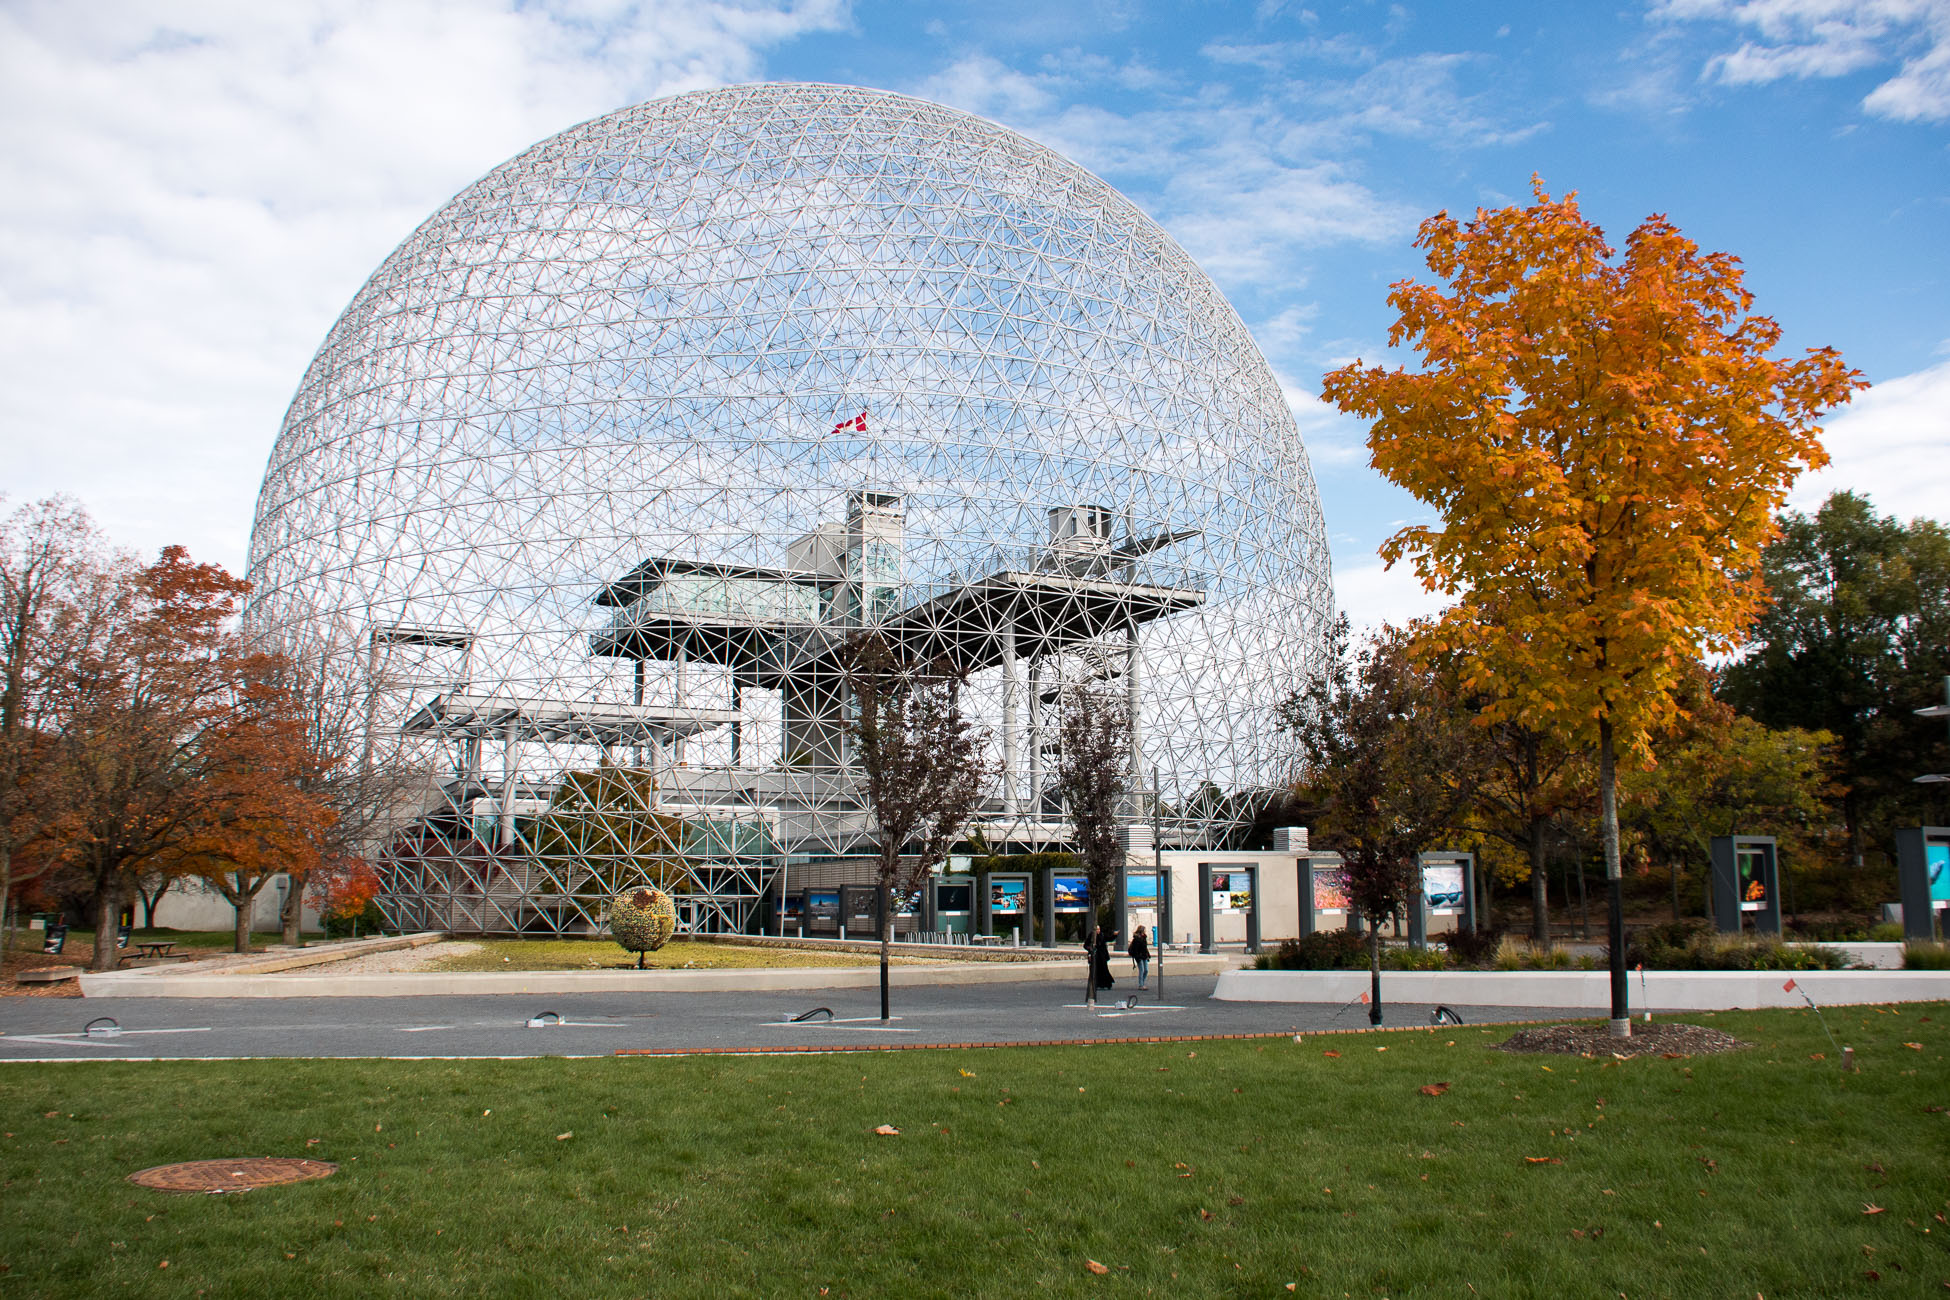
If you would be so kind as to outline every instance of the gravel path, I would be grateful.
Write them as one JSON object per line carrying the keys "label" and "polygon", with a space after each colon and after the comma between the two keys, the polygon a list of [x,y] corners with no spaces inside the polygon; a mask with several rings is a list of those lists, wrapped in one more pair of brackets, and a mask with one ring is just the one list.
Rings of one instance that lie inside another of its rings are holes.
{"label": "gravel path", "polygon": [[419,947],[369,954],[332,963],[326,966],[302,968],[300,973],[363,974],[393,973],[423,970],[443,958],[468,955],[479,951],[482,946],[479,942],[446,940]]}

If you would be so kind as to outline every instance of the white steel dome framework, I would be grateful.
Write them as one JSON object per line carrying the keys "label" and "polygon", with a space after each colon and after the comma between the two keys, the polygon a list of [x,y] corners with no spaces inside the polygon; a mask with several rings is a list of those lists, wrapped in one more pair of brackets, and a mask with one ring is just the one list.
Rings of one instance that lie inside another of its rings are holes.
{"label": "white steel dome framework", "polygon": [[403,755],[426,779],[377,834],[385,908],[396,923],[482,931],[585,928],[607,896],[684,858],[688,926],[743,929],[779,862],[860,851],[871,831],[849,768],[834,649],[852,630],[871,625],[907,649],[957,660],[1001,775],[976,827],[989,846],[1044,847],[1068,835],[1049,793],[1054,704],[1065,684],[1093,682],[1132,702],[1140,786],[1159,776],[1167,843],[1209,844],[1240,818],[1244,794],[1282,781],[1290,757],[1272,710],[1320,664],[1332,609],[1328,549],[1308,461],[1282,392],[1237,315],[1185,252],[1114,189],[1044,146],[954,109],[873,90],[798,84],[736,87],[657,100],[566,130],[496,169],[443,207],[386,260],[342,315],[304,377],[269,461],[252,536],[250,626],[261,634],[340,643],[339,672],[364,705],[368,763]]}

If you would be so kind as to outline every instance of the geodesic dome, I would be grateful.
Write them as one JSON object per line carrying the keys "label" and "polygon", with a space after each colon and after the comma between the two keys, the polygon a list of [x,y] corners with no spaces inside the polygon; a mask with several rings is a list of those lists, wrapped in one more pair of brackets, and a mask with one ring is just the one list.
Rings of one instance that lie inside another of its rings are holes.
{"label": "geodesic dome", "polygon": [[1282,392],[1236,314],[1185,252],[1114,189],[1049,149],[968,113],[879,91],[818,85],[755,85],[686,94],[629,108],[560,133],[494,170],[431,217],[373,274],[332,330],[300,385],[269,461],[252,534],[250,627],[316,630],[356,647],[343,661],[364,675],[374,733],[422,748],[446,800],[492,852],[516,815],[548,802],[564,774],[608,760],[655,773],[653,801],[771,809],[767,843],[779,851],[856,847],[863,827],[845,778],[844,705],[829,689],[834,638],[867,625],[957,660],[1004,775],[984,815],[990,836],[1030,844],[1044,821],[1052,707],[1063,684],[1094,683],[1136,704],[1140,768],[1156,769],[1177,838],[1214,834],[1239,813],[1232,794],[1281,781],[1289,755],[1271,713],[1320,661],[1331,610],[1328,549],[1309,464]]}

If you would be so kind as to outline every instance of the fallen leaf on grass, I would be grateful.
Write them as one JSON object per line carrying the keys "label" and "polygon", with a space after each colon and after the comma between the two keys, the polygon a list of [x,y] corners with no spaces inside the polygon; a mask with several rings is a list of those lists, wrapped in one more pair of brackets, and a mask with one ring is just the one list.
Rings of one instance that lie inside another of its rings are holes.
{"label": "fallen leaf on grass", "polygon": [[1210,1211],[1201,1207],[1199,1210],[1199,1214],[1202,1221],[1210,1221],[1215,1217]]}
{"label": "fallen leaf on grass", "polygon": [[1871,1203],[1865,1203],[1864,1208],[1862,1212],[1865,1216],[1879,1214],[1885,1212],[1885,1208]]}
{"label": "fallen leaf on grass", "polygon": [[957,1072],[960,1077],[967,1078],[977,1077],[974,1072],[964,1069],[958,1068]]}
{"label": "fallen leaf on grass", "polygon": [[1101,1275],[1107,1274],[1110,1270],[1107,1266],[1092,1259],[1086,1259],[1085,1266],[1090,1273]]}
{"label": "fallen leaf on grass", "polygon": [[555,1139],[559,1142],[569,1140],[573,1137],[573,1131],[557,1134]]}
{"label": "fallen leaf on grass", "polygon": [[1687,1059],[1687,1054],[1670,1052],[1661,1053],[1662,1059],[1671,1060]]}
{"label": "fallen leaf on grass", "polygon": [[1812,1061],[1820,1061],[1826,1059],[1826,1054],[1822,1053],[1811,1053],[1808,1058]]}
{"label": "fallen leaf on grass", "polygon": [[877,1135],[890,1136],[898,1136],[900,1131],[897,1127],[888,1124],[881,1124],[872,1131]]}
{"label": "fallen leaf on grass", "polygon": [[1448,1091],[1452,1085],[1447,1081],[1438,1083],[1421,1085],[1419,1089],[1420,1094],[1433,1097],[1442,1095]]}
{"label": "fallen leaf on grass", "polygon": [[1908,1048],[1919,1052],[1923,1050],[1923,1045],[1919,1042],[1905,1042],[1903,1045]]}
{"label": "fallen leaf on grass", "polygon": [[1547,1157],[1525,1156],[1523,1158],[1526,1164],[1563,1164],[1561,1158],[1555,1157]]}
{"label": "fallen leaf on grass", "polygon": [[1323,1056],[1330,1058],[1339,1058],[1340,1054],[1338,1051],[1328,1050],[1323,1051]]}

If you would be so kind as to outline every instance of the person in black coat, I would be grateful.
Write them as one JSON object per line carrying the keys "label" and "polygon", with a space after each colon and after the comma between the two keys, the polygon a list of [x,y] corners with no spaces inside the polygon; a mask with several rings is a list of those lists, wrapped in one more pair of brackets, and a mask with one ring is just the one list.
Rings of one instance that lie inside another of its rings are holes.
{"label": "person in black coat", "polygon": [[1099,926],[1096,935],[1092,960],[1093,972],[1096,988],[1100,990],[1111,988],[1115,983],[1109,968],[1110,947],[1109,942],[1109,931]]}
{"label": "person in black coat", "polygon": [[1150,950],[1147,938],[1146,927],[1138,925],[1134,929],[1126,952],[1137,968],[1140,990],[1145,989],[1150,958]]}

